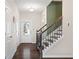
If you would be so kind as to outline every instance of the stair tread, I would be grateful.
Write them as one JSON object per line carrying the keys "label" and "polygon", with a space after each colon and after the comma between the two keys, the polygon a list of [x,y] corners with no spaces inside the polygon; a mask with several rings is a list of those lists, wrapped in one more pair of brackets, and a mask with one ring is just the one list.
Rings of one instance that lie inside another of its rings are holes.
{"label": "stair tread", "polygon": [[42,43],[46,46],[49,46],[49,43],[48,42],[44,42]]}
{"label": "stair tread", "polygon": [[57,31],[61,31],[63,30],[59,30]]}
{"label": "stair tread", "polygon": [[50,39],[46,40],[50,42],[53,43],[53,40],[48,40]]}
{"label": "stair tread", "polygon": [[58,39],[58,37],[54,36],[50,36],[50,38],[53,38]]}
{"label": "stair tread", "polygon": [[62,35],[62,33],[61,33],[55,33],[53,34]]}

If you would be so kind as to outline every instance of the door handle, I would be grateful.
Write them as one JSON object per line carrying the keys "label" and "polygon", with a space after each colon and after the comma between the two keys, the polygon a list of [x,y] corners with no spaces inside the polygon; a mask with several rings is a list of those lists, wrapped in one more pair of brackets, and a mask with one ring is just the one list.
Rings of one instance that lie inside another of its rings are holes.
{"label": "door handle", "polygon": [[12,35],[10,35],[9,38],[12,38]]}
{"label": "door handle", "polygon": [[12,38],[12,34],[11,36],[8,37],[11,38]]}

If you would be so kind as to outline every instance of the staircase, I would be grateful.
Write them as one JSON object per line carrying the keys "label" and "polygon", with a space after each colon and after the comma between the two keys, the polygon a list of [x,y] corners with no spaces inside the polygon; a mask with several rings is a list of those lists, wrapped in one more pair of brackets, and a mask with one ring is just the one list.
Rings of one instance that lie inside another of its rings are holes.
{"label": "staircase", "polygon": [[40,53],[40,59],[42,59],[43,54],[42,56],[43,52],[42,51],[47,49],[59,40],[62,36],[62,20],[59,20],[57,21],[53,24],[50,26],[48,28],[46,23],[43,27],[36,31],[36,47],[37,49]]}

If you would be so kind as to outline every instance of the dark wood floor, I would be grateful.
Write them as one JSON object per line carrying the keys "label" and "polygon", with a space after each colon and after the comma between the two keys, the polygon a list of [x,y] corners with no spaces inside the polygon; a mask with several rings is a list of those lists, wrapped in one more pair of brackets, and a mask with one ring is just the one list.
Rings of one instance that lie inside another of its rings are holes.
{"label": "dark wood floor", "polygon": [[17,49],[17,51],[14,56],[13,59],[24,59],[23,56],[23,50],[25,50],[27,48],[31,49],[30,50],[30,59],[39,59],[40,58],[39,53],[36,49],[36,48],[35,44],[31,44],[27,43],[28,44],[20,44],[20,45]]}
{"label": "dark wood floor", "polygon": [[[21,44],[19,45],[15,54],[13,58],[14,59],[24,59],[23,54],[24,52],[23,51],[27,48],[31,49],[30,50],[30,59],[40,59],[39,51],[37,51],[35,44],[30,43],[32,44],[29,43],[27,44]],[[72,58],[42,58],[45,59],[74,59]],[[26,59],[27,59],[27,58],[26,57]]]}

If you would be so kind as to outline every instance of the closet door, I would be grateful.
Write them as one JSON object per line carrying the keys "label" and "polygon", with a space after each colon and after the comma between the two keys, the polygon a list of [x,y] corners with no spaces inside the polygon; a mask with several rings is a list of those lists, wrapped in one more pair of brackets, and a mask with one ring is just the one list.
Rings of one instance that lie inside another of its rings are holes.
{"label": "closet door", "polygon": [[12,31],[13,27],[12,29],[13,25],[13,20],[12,19],[13,17],[11,9],[7,6],[6,5],[5,12],[5,29],[6,27],[5,32],[5,50],[6,54],[5,52],[6,59],[11,59],[11,58],[13,51],[12,52],[13,48],[12,49],[13,46],[13,42],[12,44],[13,40],[13,34],[12,36],[13,30]]}

